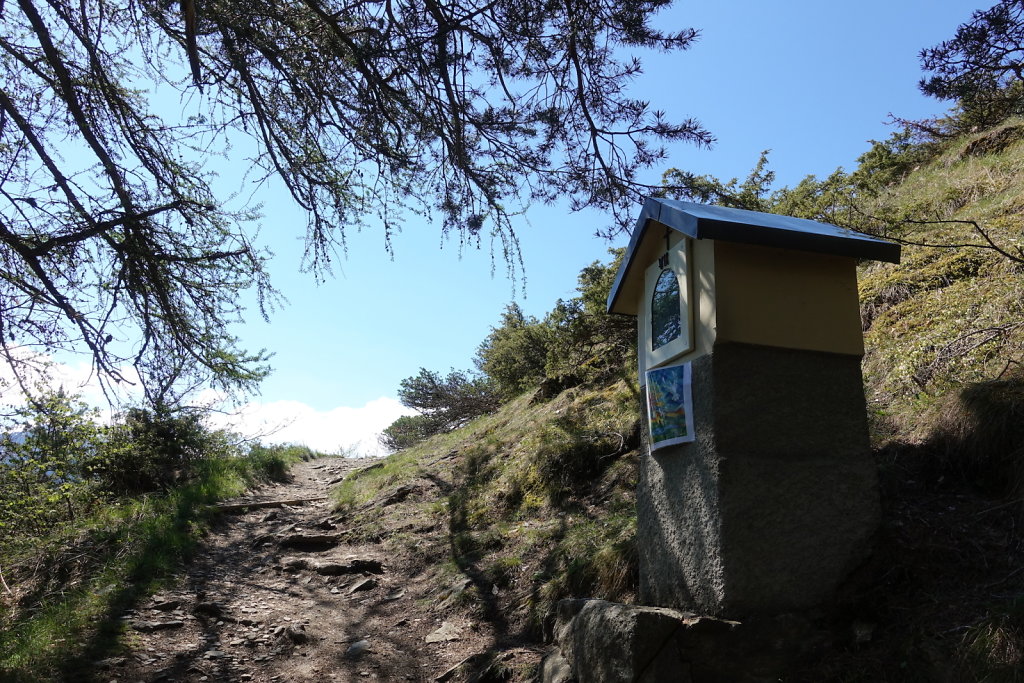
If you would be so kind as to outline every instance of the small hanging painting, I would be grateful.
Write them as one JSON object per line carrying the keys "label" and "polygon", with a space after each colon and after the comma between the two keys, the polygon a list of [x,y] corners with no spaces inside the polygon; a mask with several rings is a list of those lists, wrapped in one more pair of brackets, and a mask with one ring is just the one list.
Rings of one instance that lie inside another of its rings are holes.
{"label": "small hanging painting", "polygon": [[646,379],[651,450],[695,440],[693,421],[691,381],[691,363],[683,364],[646,371]]}

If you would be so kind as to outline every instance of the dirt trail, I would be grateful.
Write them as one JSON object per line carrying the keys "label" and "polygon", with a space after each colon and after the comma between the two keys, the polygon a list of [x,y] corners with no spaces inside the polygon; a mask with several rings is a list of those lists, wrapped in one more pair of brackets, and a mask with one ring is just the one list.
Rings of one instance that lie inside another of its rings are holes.
{"label": "dirt trail", "polygon": [[238,502],[310,501],[281,507],[264,507],[225,513],[175,586],[126,615],[129,652],[97,664],[97,681],[186,681],[283,683],[305,681],[445,681],[445,670],[487,645],[476,624],[447,622],[417,608],[417,601],[430,589],[413,568],[400,567],[398,558],[381,557],[378,546],[346,545],[342,520],[333,514],[327,493],[347,472],[372,464],[365,460],[329,458],[294,465],[289,483],[266,486]]}

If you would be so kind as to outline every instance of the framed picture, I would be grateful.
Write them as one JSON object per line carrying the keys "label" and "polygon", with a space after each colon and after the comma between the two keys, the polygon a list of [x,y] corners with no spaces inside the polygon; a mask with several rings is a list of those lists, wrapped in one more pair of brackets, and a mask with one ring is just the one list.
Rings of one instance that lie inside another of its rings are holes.
{"label": "framed picture", "polygon": [[694,441],[691,377],[691,363],[685,363],[677,365],[653,369],[646,372],[646,381],[651,451],[668,446]]}
{"label": "framed picture", "polygon": [[652,264],[645,270],[645,288],[644,301],[638,321],[645,338],[641,351],[646,357],[646,367],[663,364],[680,355],[692,351],[694,347],[692,274],[690,239],[684,238],[671,247],[659,261]]}

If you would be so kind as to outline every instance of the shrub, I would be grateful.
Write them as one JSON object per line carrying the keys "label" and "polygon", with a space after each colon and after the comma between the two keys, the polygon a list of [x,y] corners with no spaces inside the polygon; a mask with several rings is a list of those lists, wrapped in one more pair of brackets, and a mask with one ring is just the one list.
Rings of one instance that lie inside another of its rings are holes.
{"label": "shrub", "polygon": [[636,320],[632,317],[607,314],[606,303],[625,249],[612,249],[613,259],[607,264],[595,261],[581,271],[578,277],[578,296],[566,301],[559,300],[545,321],[549,330],[549,341],[545,363],[545,375],[550,379],[574,378],[578,382],[588,382],[600,379],[628,365],[627,360],[633,358],[636,339]]}
{"label": "shrub", "polygon": [[107,432],[106,439],[95,469],[105,489],[116,494],[128,494],[148,492],[164,489],[190,476],[195,465],[200,459],[209,455],[224,452],[227,448],[222,437],[205,427],[200,413],[184,410],[175,411],[165,407],[150,408],[132,408],[119,415]]}
{"label": "shrub", "polygon": [[894,133],[887,140],[881,141],[870,140],[872,147],[858,158],[858,168],[849,177],[856,189],[877,193],[886,187],[901,182],[911,171],[935,157],[941,150],[941,146],[931,140],[923,140],[908,126]]}
{"label": "shrub", "polygon": [[660,191],[660,195],[682,200],[756,211],[771,211],[770,189],[775,177],[774,171],[767,170],[769,150],[764,150],[755,166],[742,182],[736,177],[725,183],[711,175],[698,176],[692,172],[671,168],[663,173]]}
{"label": "shrub", "polygon": [[291,445],[271,445],[255,444],[250,447],[246,457],[246,461],[254,477],[258,480],[285,481],[291,464],[301,461],[308,461],[316,458],[318,454],[307,446]]}
{"label": "shrub", "polygon": [[510,303],[506,307],[498,326],[494,328],[478,349],[476,364],[495,384],[499,393],[505,398],[509,399],[536,385],[545,378],[548,353],[552,343],[551,325],[525,315],[517,303]]}
{"label": "shrub", "polygon": [[410,447],[431,436],[449,432],[464,425],[473,419],[497,409],[501,403],[496,385],[490,378],[453,370],[443,377],[440,373],[420,368],[418,375],[401,380],[398,396],[402,404],[419,411],[421,415],[401,417],[384,430],[379,438],[379,444],[392,451]]}
{"label": "shrub", "polygon": [[15,420],[7,425],[7,432],[0,437],[0,521],[0,532],[23,531],[41,532],[58,523],[74,518],[79,508],[87,504],[88,490],[92,485],[90,474],[100,444],[100,428],[93,422],[94,412],[78,399],[60,390],[42,394],[32,404],[14,410]]}
{"label": "shrub", "polygon": [[442,432],[444,427],[434,418],[428,415],[401,416],[382,432],[378,442],[388,450],[395,451],[410,447],[429,437]]}
{"label": "shrub", "polygon": [[452,370],[446,376],[421,368],[418,375],[401,380],[398,396],[402,404],[418,411],[430,421],[423,421],[424,427],[429,422],[435,433],[447,432],[459,427],[479,416],[495,410],[500,404],[494,383],[487,377],[473,376],[465,372]]}

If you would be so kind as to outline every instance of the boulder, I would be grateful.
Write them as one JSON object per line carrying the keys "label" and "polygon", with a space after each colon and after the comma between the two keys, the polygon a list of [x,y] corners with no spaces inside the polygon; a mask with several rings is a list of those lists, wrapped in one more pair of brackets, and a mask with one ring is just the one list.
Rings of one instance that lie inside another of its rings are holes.
{"label": "boulder", "polygon": [[576,599],[560,601],[554,630],[555,646],[544,660],[541,679],[545,683],[612,683],[622,681],[649,683],[767,682],[777,680],[794,660],[824,643],[825,635],[814,630],[808,621],[799,616],[783,615],[742,623],[665,608],[626,605],[597,600]]}

